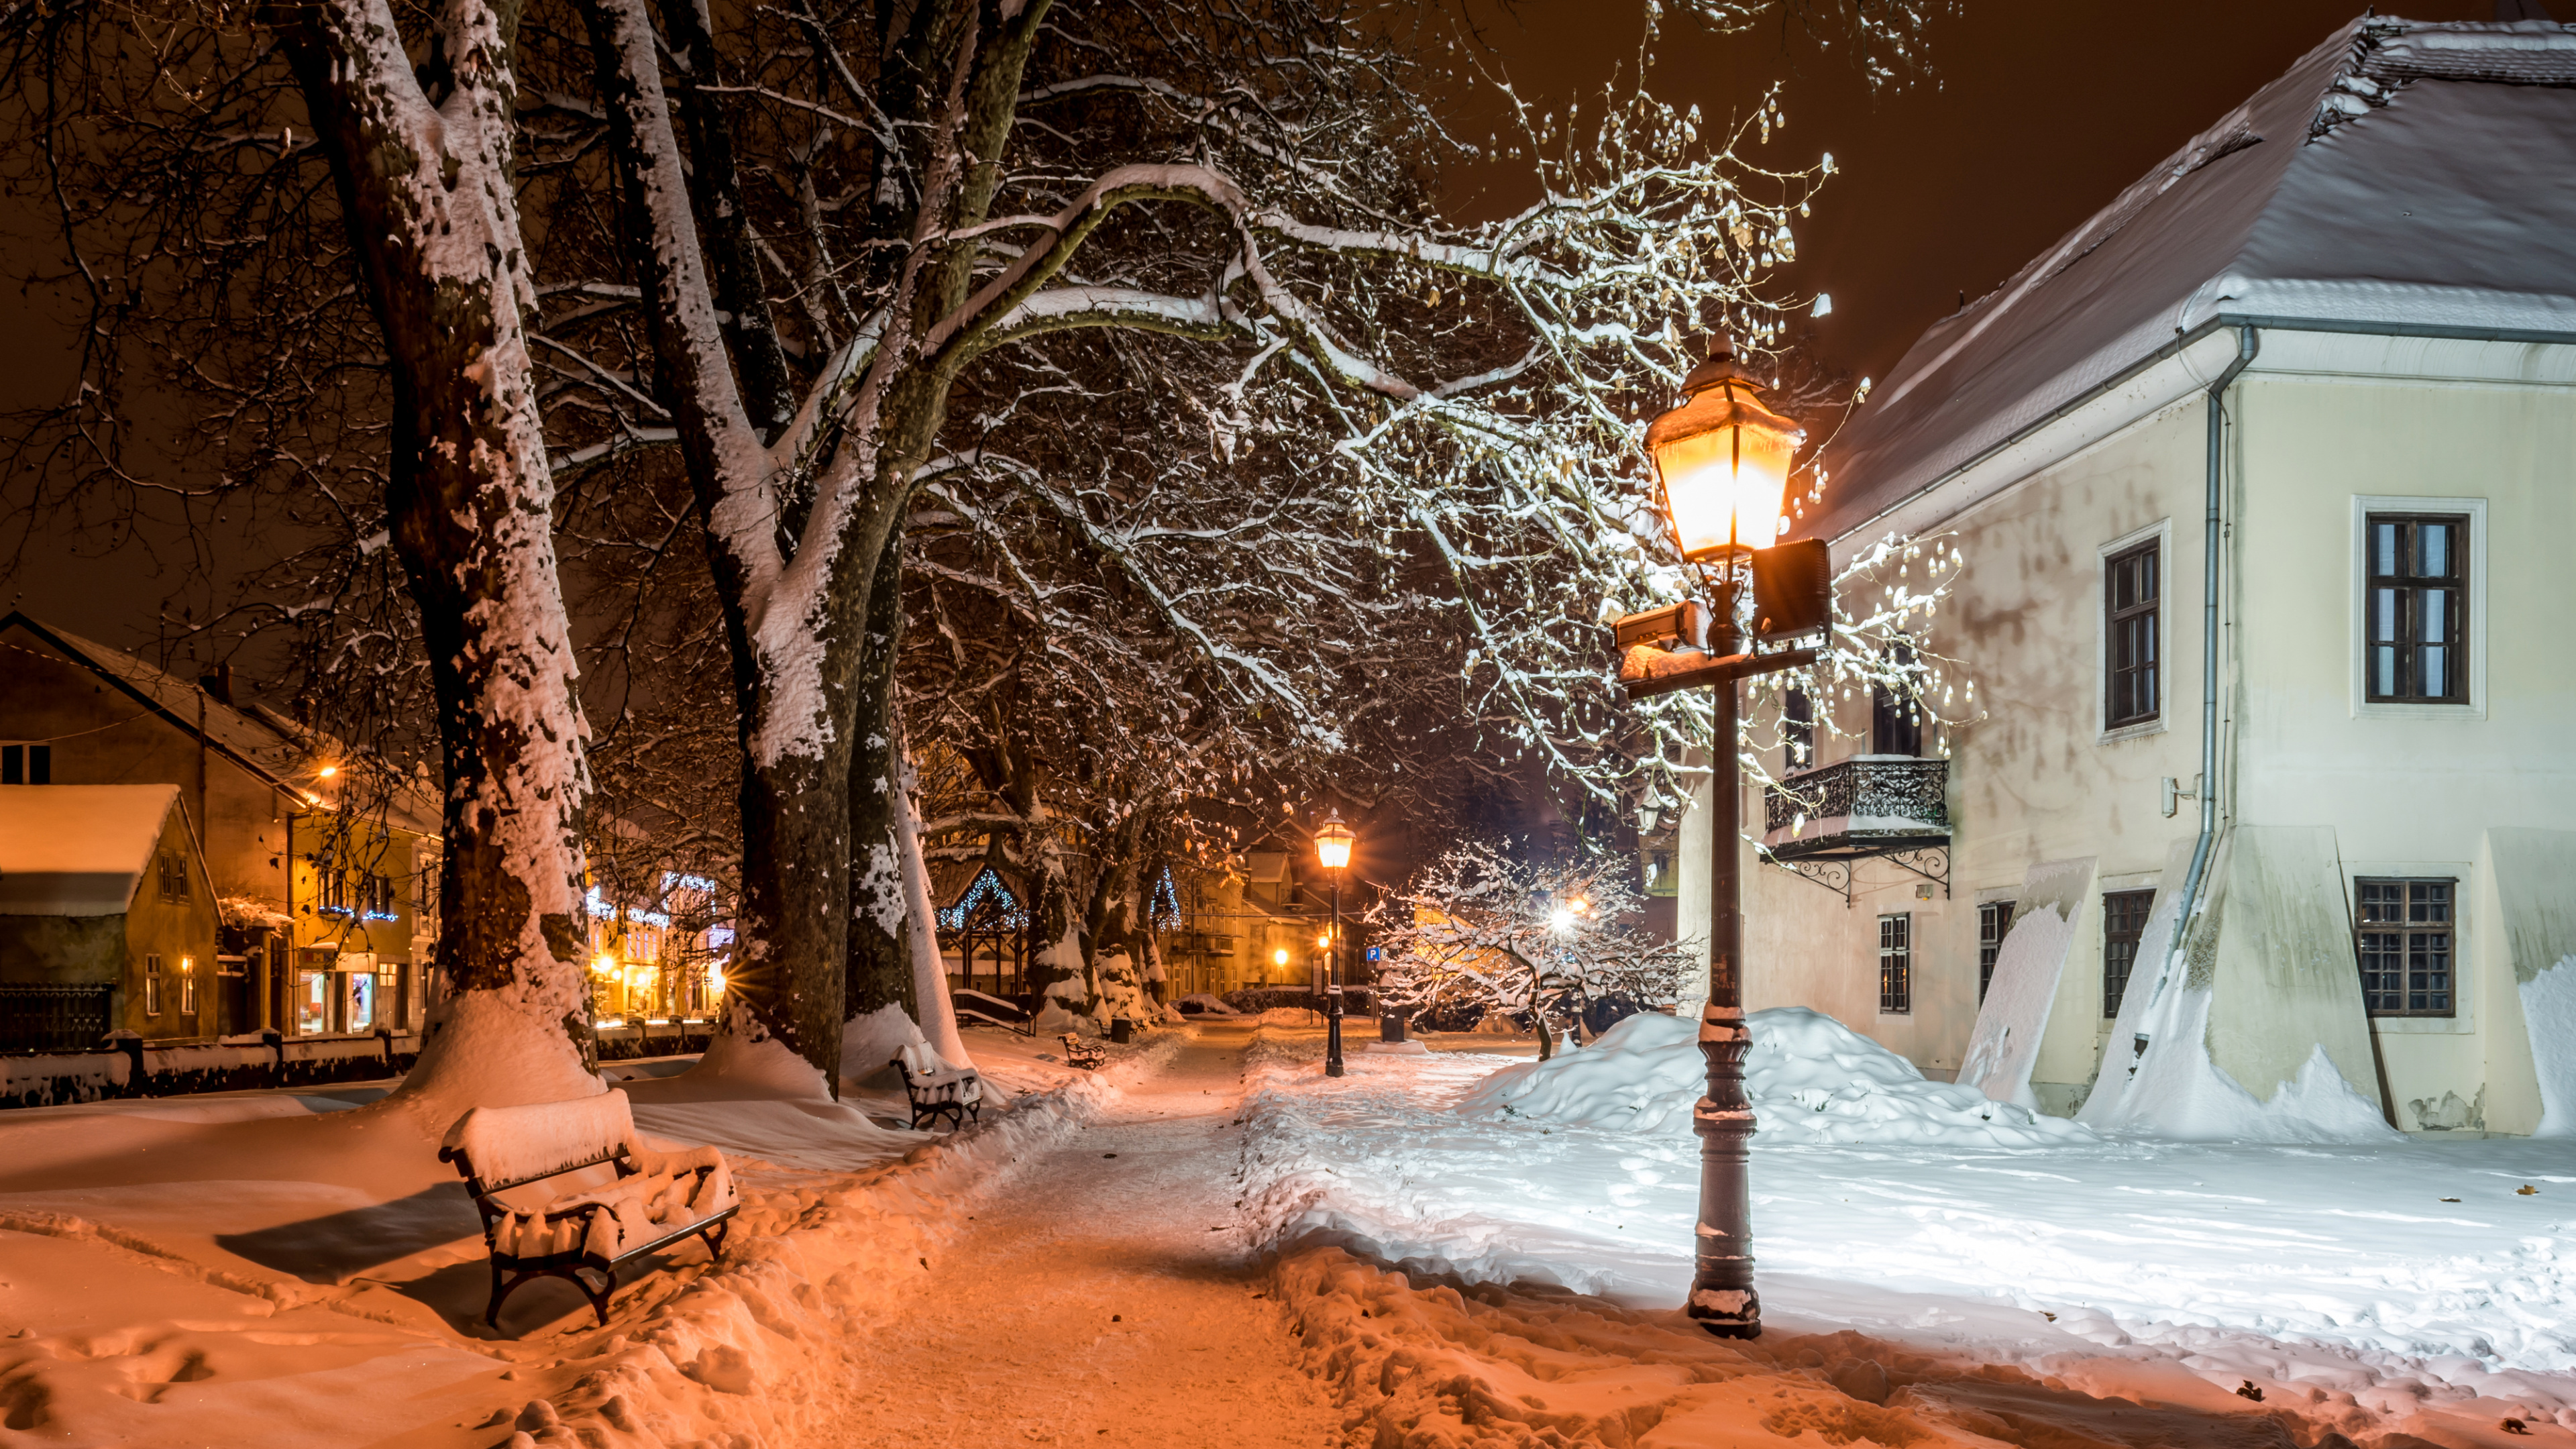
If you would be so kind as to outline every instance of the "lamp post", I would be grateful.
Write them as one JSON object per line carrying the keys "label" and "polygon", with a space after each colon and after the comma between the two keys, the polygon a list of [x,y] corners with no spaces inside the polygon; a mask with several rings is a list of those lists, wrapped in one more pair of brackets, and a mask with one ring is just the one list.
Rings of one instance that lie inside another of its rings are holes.
{"label": "lamp post", "polygon": [[1333,809],[1315,831],[1314,838],[1319,863],[1332,874],[1332,921],[1328,948],[1327,1023],[1328,1034],[1325,1070],[1328,1077],[1344,1076],[1342,1029],[1344,1009],[1340,969],[1342,934],[1340,928],[1339,900],[1342,878],[1348,866],[1357,837]]}
{"label": "lamp post", "polygon": [[[1775,639],[1820,626],[1831,614],[1812,597],[1826,580],[1818,542],[1773,548],[1782,524],[1784,492],[1800,429],[1763,404],[1761,387],[1722,337],[1684,382],[1685,400],[1650,423],[1645,439],[1662,489],[1661,504],[1683,560],[1718,569],[1712,608],[1693,602],[1622,619],[1616,628],[1622,686],[1632,700],[1705,683],[1712,685],[1712,880],[1709,990],[1698,1039],[1707,1065],[1706,1095],[1694,1106],[1694,1128],[1702,1141],[1702,1189],[1688,1316],[1716,1337],[1751,1338],[1760,1334],[1760,1310],[1753,1277],[1748,1171],[1755,1121],[1744,1089],[1743,1062],[1750,1044],[1742,1004],[1742,921],[1740,903],[1741,764],[1737,748],[1740,679],[1814,662],[1813,648],[1757,654],[1739,626],[1738,563],[1753,563],[1757,636]],[[1765,594],[1785,571],[1801,585],[1778,608]]]}

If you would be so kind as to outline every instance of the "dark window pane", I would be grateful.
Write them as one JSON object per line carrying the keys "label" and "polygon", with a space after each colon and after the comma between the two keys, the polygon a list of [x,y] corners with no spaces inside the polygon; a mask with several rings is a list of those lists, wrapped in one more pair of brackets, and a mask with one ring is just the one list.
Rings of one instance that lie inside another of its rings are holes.
{"label": "dark window pane", "polygon": [[2462,556],[2467,543],[2467,520],[2457,517],[2371,517],[2370,575],[2365,610],[2367,697],[2373,700],[2459,702],[2468,698],[2460,646],[2467,640],[2466,596],[2458,584],[2467,574]]}
{"label": "dark window pane", "polygon": [[2453,938],[2449,927],[2456,882],[2451,880],[2364,879],[2355,881],[2356,957],[2367,1013],[2382,1016],[2450,1016],[2454,1013]]}
{"label": "dark window pane", "polygon": [[44,744],[27,745],[27,776],[26,783],[36,785],[51,784],[51,746]]}

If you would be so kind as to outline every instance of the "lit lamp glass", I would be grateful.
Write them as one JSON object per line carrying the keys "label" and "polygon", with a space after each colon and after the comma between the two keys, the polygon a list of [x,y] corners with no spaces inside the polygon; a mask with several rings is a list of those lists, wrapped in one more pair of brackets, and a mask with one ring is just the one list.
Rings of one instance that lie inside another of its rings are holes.
{"label": "lit lamp glass", "polygon": [[1645,438],[1663,490],[1666,513],[1683,557],[1691,562],[1712,562],[1777,543],[1788,477],[1802,432],[1794,421],[1770,410],[1761,400],[1765,390],[1736,360],[1730,343],[1720,339],[1709,357],[1685,379],[1686,401],[1654,419]]}
{"label": "lit lamp glass", "polygon": [[1356,834],[1338,816],[1337,811],[1332,811],[1313,833],[1319,863],[1326,869],[1342,869],[1348,867],[1356,841]]}

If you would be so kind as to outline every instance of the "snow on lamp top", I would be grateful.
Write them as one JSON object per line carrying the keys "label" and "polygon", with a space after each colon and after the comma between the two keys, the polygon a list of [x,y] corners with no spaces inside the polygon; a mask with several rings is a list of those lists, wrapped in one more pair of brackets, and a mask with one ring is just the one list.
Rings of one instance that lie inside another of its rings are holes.
{"label": "snow on lamp top", "polygon": [[1315,830],[1314,839],[1318,860],[1323,868],[1339,870],[1348,867],[1357,836],[1339,817],[1336,809]]}
{"label": "snow on lamp top", "polygon": [[1662,485],[1666,513],[1684,559],[1704,563],[1775,544],[1781,530],[1783,501],[1794,452],[1804,435],[1793,420],[1771,411],[1761,400],[1765,389],[1737,363],[1731,343],[1722,336],[1713,342],[1710,357],[1685,379],[1686,401],[1654,419],[1645,440]]}

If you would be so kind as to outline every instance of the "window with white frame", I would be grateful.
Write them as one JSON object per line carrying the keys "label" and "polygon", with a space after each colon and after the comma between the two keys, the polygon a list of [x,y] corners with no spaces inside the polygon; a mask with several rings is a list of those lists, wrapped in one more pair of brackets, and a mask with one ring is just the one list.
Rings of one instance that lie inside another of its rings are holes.
{"label": "window with white frame", "polygon": [[2356,880],[2356,947],[2368,1016],[2450,1017],[2456,1014],[2454,916],[2457,879],[2364,878]]}
{"label": "window with white frame", "polygon": [[2469,517],[2463,514],[2402,514],[2373,512],[2365,521],[2364,670],[2365,699],[2373,703],[2465,703],[2469,698],[2466,654]]}
{"label": "window with white frame", "polygon": [[2152,722],[2159,717],[2161,706],[2161,642],[2160,638],[2161,540],[2152,540],[2109,557],[2105,563],[2104,632],[2106,677],[2105,725],[2114,730]]}

